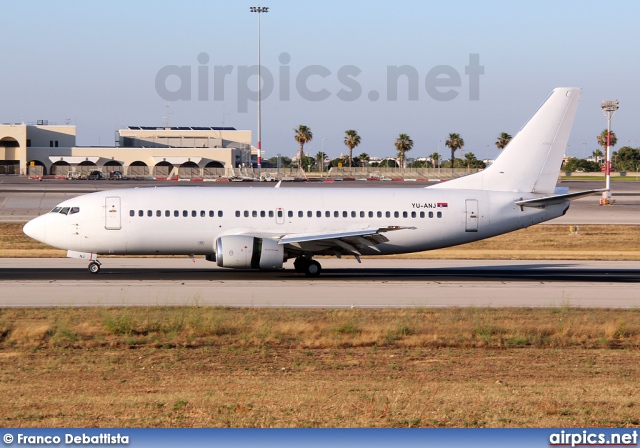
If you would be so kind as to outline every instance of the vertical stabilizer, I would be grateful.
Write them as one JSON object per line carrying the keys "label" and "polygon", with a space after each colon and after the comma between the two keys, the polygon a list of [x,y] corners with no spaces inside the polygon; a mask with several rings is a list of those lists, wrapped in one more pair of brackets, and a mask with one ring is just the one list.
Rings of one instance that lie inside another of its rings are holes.
{"label": "vertical stabilizer", "polygon": [[433,186],[428,188],[475,189],[501,191],[511,191],[550,194],[554,192],[580,96],[580,88],[556,88],[536,113],[510,142],[491,166],[482,172]]}

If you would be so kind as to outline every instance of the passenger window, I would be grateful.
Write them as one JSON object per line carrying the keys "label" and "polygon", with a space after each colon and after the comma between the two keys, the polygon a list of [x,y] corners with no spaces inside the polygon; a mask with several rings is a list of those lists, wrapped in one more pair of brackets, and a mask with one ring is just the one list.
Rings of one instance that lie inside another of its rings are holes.
{"label": "passenger window", "polygon": [[416,212],[414,211],[411,212],[411,217],[414,218],[416,218]]}
{"label": "passenger window", "polygon": [[325,211],[325,216],[326,218],[330,218],[331,216],[331,212],[329,211]]}
{"label": "passenger window", "polygon": [[293,217],[293,211],[289,210],[291,211],[288,211],[288,216],[289,218]]}
{"label": "passenger window", "polygon": [[364,211],[360,211],[360,217],[363,218],[365,217],[365,213]]}
{"label": "passenger window", "polygon": [[255,211],[252,211],[252,217],[254,217],[254,218],[258,216],[258,215],[257,211],[253,210]]}
{"label": "passenger window", "polygon": [[343,211],[343,218],[347,218],[348,217],[348,213],[347,211]]}
{"label": "passenger window", "polygon": [[334,217],[337,218],[339,217],[339,213],[338,211],[334,211]]}
{"label": "passenger window", "polygon": [[403,212],[403,218],[407,218],[408,216],[408,212],[404,211]]}
{"label": "passenger window", "polygon": [[206,218],[206,213],[203,209],[200,213],[200,216],[204,218],[205,216]]}
{"label": "passenger window", "polygon": [[420,213],[420,218],[424,218],[425,217],[425,213],[426,212],[422,211]]}
{"label": "passenger window", "polygon": [[236,211],[235,215],[237,216],[235,217],[239,217],[241,216],[241,212],[240,211]]}
{"label": "passenger window", "polygon": [[179,217],[179,212],[178,210],[174,210],[174,217]]}
{"label": "passenger window", "polygon": [[209,213],[209,217],[214,217],[215,214],[214,211],[210,210]]}
{"label": "passenger window", "polygon": [[433,218],[434,216],[433,212],[431,210],[428,215],[429,215],[429,218]]}
{"label": "passenger window", "polygon": [[394,217],[397,218],[399,217],[399,212],[397,211],[394,212]]}
{"label": "passenger window", "polygon": [[139,210],[138,213],[139,217],[143,217],[144,216],[144,212],[143,210]]}
{"label": "passenger window", "polygon": [[157,210],[156,212],[156,216],[159,217],[163,216],[162,215],[162,211],[161,210]]}
{"label": "passenger window", "polygon": [[354,211],[351,212],[351,217],[354,218],[356,217],[356,212]]}
{"label": "passenger window", "polygon": [[148,210],[147,212],[147,216],[150,217],[154,216],[153,215],[153,211],[152,210]]}
{"label": "passenger window", "polygon": [[74,214],[79,212],[79,207],[71,207],[69,214]]}
{"label": "passenger window", "polygon": [[[274,216],[274,214],[273,210],[271,210],[268,212],[268,216],[271,218],[275,217]],[[282,217],[282,212],[280,209],[278,212],[278,217]]]}
{"label": "passenger window", "polygon": [[244,217],[249,217],[249,212],[250,211],[246,210],[244,212]]}
{"label": "passenger window", "polygon": [[183,217],[188,217],[188,212],[187,210],[183,210]]}
{"label": "passenger window", "polygon": [[165,217],[170,217],[171,214],[169,210],[165,210]]}
{"label": "passenger window", "polygon": [[377,211],[377,216],[378,218],[382,218],[382,213],[381,211]]}
{"label": "passenger window", "polygon": [[223,217],[223,211],[218,211],[218,217]]}
{"label": "passenger window", "polygon": [[369,211],[368,213],[368,217],[371,218],[375,217],[374,216],[374,215],[373,211]]}
{"label": "passenger window", "polygon": [[437,212],[437,218],[442,218],[442,212]]}
{"label": "passenger window", "polygon": [[386,211],[385,216],[386,214],[386,218],[390,218],[391,217],[391,213],[388,211]]}
{"label": "passenger window", "polygon": [[313,213],[312,211],[308,211],[307,213],[307,217],[311,218],[312,216],[313,218]]}
{"label": "passenger window", "polygon": [[264,218],[265,216],[266,218],[266,214],[264,210],[260,211],[260,217]]}
{"label": "passenger window", "polygon": [[322,217],[322,213],[321,211],[317,211],[316,214],[317,217],[320,218]]}
{"label": "passenger window", "polygon": [[129,213],[131,217],[134,217],[135,216],[135,212],[134,210],[130,210],[130,213]]}
{"label": "passenger window", "polygon": [[194,210],[192,210],[191,215],[192,217],[196,217],[197,216],[197,212]]}
{"label": "passenger window", "polygon": [[298,217],[300,217],[300,218],[304,216],[303,211],[299,211],[298,213]]}

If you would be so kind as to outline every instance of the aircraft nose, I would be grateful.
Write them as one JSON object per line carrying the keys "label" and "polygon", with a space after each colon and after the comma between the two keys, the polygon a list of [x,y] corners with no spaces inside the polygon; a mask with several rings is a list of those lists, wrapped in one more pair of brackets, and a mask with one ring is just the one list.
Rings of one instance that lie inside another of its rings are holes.
{"label": "aircraft nose", "polygon": [[23,228],[23,232],[28,236],[33,239],[44,243],[46,238],[46,226],[44,216],[39,217],[35,218],[25,224]]}

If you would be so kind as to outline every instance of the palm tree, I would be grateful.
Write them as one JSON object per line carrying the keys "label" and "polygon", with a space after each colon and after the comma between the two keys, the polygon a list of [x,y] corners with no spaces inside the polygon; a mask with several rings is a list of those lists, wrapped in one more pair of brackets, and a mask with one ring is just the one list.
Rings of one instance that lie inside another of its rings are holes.
{"label": "palm tree", "polygon": [[370,160],[370,156],[366,153],[362,153],[358,156],[358,160],[359,160],[362,167],[366,166],[367,162]]}
{"label": "palm tree", "polygon": [[361,137],[357,133],[355,130],[346,130],[345,133],[344,143],[349,149],[349,167],[352,167],[352,160],[353,162],[352,153],[353,149],[359,145],[361,141]]}
{"label": "palm tree", "polygon": [[445,141],[445,146],[449,147],[451,151],[451,167],[453,171],[455,163],[455,150],[463,148],[464,144],[464,140],[460,136],[459,134],[455,133],[449,133],[449,139]]}
{"label": "palm tree", "polygon": [[[603,157],[604,154],[603,153],[601,150],[598,149],[592,152],[592,156],[593,156],[596,162],[598,162],[601,157]],[[605,144],[606,146],[606,141]]]}
{"label": "palm tree", "polygon": [[502,132],[495,143],[495,144],[498,148],[500,150],[504,149],[512,138],[512,136],[507,133],[503,132]]}
{"label": "palm tree", "polygon": [[429,157],[432,161],[433,166],[435,169],[438,165],[438,161],[440,160],[440,156],[438,152],[433,152]]}
{"label": "palm tree", "polygon": [[297,129],[295,128],[293,129],[295,133],[294,137],[295,141],[300,144],[300,148],[298,152],[298,168],[302,170],[303,148],[304,144],[312,140],[313,135],[309,127],[305,125],[299,125]]}
{"label": "palm tree", "polygon": [[394,145],[400,154],[400,167],[405,168],[405,155],[406,151],[410,151],[412,148],[414,143],[411,139],[407,134],[400,134],[394,143]]}
{"label": "palm tree", "polygon": [[321,172],[322,172],[324,167],[324,163],[327,157],[326,153],[320,151],[316,154],[315,159],[316,159]]}
{"label": "palm tree", "polygon": [[[602,133],[597,136],[597,141],[599,145],[603,147],[606,152],[607,142],[607,129],[606,129],[602,131]],[[614,132],[610,132],[610,146],[612,147],[616,145],[617,143],[617,138]]]}

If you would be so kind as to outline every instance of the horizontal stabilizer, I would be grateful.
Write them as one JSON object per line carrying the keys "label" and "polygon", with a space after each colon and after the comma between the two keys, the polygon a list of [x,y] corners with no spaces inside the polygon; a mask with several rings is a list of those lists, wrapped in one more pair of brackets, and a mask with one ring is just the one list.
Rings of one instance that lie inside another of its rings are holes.
{"label": "horizontal stabilizer", "polygon": [[596,190],[589,190],[573,193],[549,196],[537,198],[515,201],[517,205],[523,207],[541,207],[563,203],[568,200],[572,200],[600,193],[607,190],[605,189],[600,189]]}

